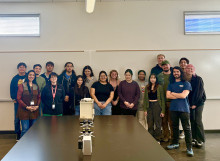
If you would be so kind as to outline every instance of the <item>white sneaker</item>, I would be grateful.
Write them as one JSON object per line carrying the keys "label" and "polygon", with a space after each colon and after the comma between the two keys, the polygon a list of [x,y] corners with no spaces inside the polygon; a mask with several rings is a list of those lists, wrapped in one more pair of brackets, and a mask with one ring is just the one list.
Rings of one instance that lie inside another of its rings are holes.
{"label": "white sneaker", "polygon": [[179,136],[180,139],[184,139],[185,137],[184,132],[182,132]]}

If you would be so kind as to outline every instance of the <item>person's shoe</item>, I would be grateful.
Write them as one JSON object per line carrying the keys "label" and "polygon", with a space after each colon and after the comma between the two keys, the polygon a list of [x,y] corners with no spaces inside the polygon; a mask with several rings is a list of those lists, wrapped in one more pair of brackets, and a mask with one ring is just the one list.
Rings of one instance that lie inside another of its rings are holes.
{"label": "person's shoe", "polygon": [[19,141],[21,136],[19,135],[21,134],[17,134],[16,137],[16,141]]}
{"label": "person's shoe", "polygon": [[204,143],[202,142],[197,142],[196,146],[200,148],[202,147]]}
{"label": "person's shoe", "polygon": [[160,143],[160,141],[156,141],[158,142],[159,145]]}
{"label": "person's shoe", "polygon": [[194,155],[194,154],[192,149],[188,150],[187,148],[187,155],[193,157]]}
{"label": "person's shoe", "polygon": [[170,140],[167,138],[163,138],[162,141],[164,142],[168,142]]}
{"label": "person's shoe", "polygon": [[192,141],[192,145],[193,147],[197,146],[197,140],[193,139]]}
{"label": "person's shoe", "polygon": [[179,136],[180,139],[184,139],[185,138],[184,131],[179,135]]}
{"label": "person's shoe", "polygon": [[171,144],[167,146],[167,149],[170,150],[179,148],[179,144]]}

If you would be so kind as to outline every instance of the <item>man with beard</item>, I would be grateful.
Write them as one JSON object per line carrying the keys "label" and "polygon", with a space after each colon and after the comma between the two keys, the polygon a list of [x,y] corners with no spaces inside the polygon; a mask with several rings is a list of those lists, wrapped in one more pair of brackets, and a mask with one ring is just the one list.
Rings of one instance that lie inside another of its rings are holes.
{"label": "man with beard", "polygon": [[[163,136],[163,141],[167,142],[171,138],[173,134],[172,133],[172,123],[170,117],[170,112],[169,107],[170,109],[170,104],[171,100],[169,99],[164,99],[166,100],[165,107],[165,115],[162,119]],[[164,91],[164,95],[166,98],[166,94],[167,88],[169,84],[169,79],[171,72],[171,68],[170,64],[168,60],[166,60],[162,62],[163,73],[162,71],[158,76],[157,75],[159,84],[163,86]],[[170,131],[169,129],[170,127]]]}
{"label": "man with beard", "polygon": [[74,87],[76,83],[76,75],[74,70],[73,69],[74,67],[72,62],[67,62],[65,65],[65,69],[58,78],[58,83],[62,85],[63,85],[65,92],[65,98],[63,104],[63,115],[73,115],[74,113],[73,100],[74,102],[74,96],[72,97],[70,97],[71,90],[74,90]]}
{"label": "man with beard", "polygon": [[173,134],[172,143],[166,147],[169,149],[169,150],[179,148],[179,120],[181,120],[181,121],[185,135],[185,139],[187,150],[187,155],[189,156],[193,156],[194,154],[192,148],[192,135],[190,125],[190,112],[188,98],[189,93],[192,89],[190,83],[185,80],[183,71],[180,67],[176,66],[177,67],[174,67],[170,77],[170,83],[168,86],[166,97],[171,100],[170,110],[172,123],[173,130]]}
{"label": "man with beard", "polygon": [[46,63],[46,70],[48,70],[44,73],[40,75],[45,79],[46,83],[46,84],[50,83],[49,76],[53,71],[54,67],[54,63],[50,61]]}

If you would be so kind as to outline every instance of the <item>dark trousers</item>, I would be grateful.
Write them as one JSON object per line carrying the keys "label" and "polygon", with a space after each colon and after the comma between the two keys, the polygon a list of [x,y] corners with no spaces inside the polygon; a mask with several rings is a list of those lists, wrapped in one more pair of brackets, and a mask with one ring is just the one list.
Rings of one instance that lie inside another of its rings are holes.
{"label": "dark trousers", "polygon": [[118,102],[118,104],[116,106],[112,105],[112,115],[121,115],[121,113],[120,102]]}
{"label": "dark trousers", "polygon": [[21,134],[20,120],[17,116],[17,113],[19,104],[18,103],[14,103],[14,121],[15,133],[17,134]]}
{"label": "dark trousers", "polygon": [[121,114],[124,115],[131,115],[136,116],[136,114],[137,110],[134,110],[121,108]]}
{"label": "dark trousers", "polygon": [[162,121],[163,137],[164,139],[168,139],[172,138],[173,134],[172,123],[170,116],[170,109],[169,111],[170,106],[170,102],[166,102],[165,107],[165,114],[163,118],[162,117]]}
{"label": "dark trousers", "polygon": [[147,119],[148,127],[148,131],[155,139],[159,141],[161,138],[161,128],[162,118],[160,116],[162,110],[158,102],[149,102],[149,107],[147,111]]}
{"label": "dark trousers", "polygon": [[74,115],[74,107],[72,106],[72,102],[71,101],[67,102],[64,101],[63,104],[63,115]]}
{"label": "dark trousers", "polygon": [[198,141],[199,142],[205,142],[205,137],[203,124],[202,119],[202,114],[204,106],[204,105],[200,106],[199,106],[194,109],[190,109],[190,118],[191,124],[192,134],[192,138]]}
{"label": "dark trousers", "polygon": [[173,135],[172,144],[178,144],[179,142],[179,118],[181,121],[182,125],[185,135],[185,140],[187,148],[187,149],[191,149],[192,147],[192,137],[190,125],[190,116],[189,116],[190,114],[186,112],[172,111],[171,112],[171,117],[173,129]]}

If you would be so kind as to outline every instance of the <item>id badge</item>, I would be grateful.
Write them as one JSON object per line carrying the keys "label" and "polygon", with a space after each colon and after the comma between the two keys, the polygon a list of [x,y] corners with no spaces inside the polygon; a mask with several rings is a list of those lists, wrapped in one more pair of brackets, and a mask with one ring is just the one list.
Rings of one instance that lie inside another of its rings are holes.
{"label": "id badge", "polygon": [[34,105],[34,101],[32,100],[30,103],[31,107],[32,106]]}
{"label": "id badge", "polygon": [[52,105],[52,109],[55,109],[55,103],[53,101]]}

